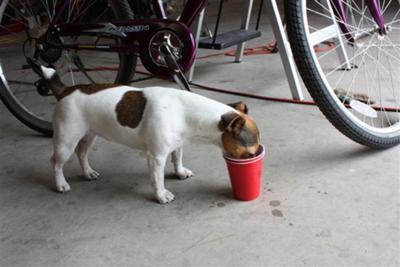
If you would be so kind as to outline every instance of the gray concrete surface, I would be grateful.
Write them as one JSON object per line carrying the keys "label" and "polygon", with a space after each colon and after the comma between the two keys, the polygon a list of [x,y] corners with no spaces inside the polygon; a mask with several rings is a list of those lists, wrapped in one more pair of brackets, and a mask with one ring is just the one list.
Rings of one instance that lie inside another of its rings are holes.
{"label": "gray concrete surface", "polygon": [[[381,152],[371,151],[352,142],[332,128],[316,108],[267,102],[241,98],[246,102],[260,127],[267,152],[263,173],[262,194],[256,201],[245,203],[232,199],[227,172],[219,150],[213,147],[188,145],[185,150],[184,163],[195,172],[195,177],[181,182],[170,175],[166,182],[167,187],[176,194],[177,200],[168,205],[160,205],[154,202],[147,176],[146,161],[141,153],[102,140],[97,143],[91,156],[93,165],[103,175],[99,181],[89,182],[82,179],[76,158],[72,158],[65,170],[73,190],[67,194],[55,193],[48,159],[52,151],[51,140],[37,135],[19,123],[1,105],[0,196],[0,266],[265,266],[399,266],[399,206],[399,147]],[[240,98],[237,97],[196,91],[226,103]],[[172,167],[168,166],[167,174],[171,173]]]}
{"label": "gray concrete surface", "polygon": [[[382,151],[372,151],[349,140],[332,127],[316,107],[275,103],[208,92],[196,89],[195,92],[226,103],[241,100],[247,103],[260,128],[262,139],[267,149],[264,167],[261,197],[251,202],[241,202],[233,199],[225,164],[217,148],[211,146],[187,145],[184,154],[184,164],[195,172],[195,177],[181,181],[172,176],[172,164],[168,164],[166,185],[178,198],[168,205],[156,204],[150,186],[145,158],[140,152],[102,140],[97,142],[91,155],[92,166],[102,174],[100,181],[89,182],[82,179],[77,159],[73,157],[64,169],[73,190],[66,194],[55,193],[49,158],[52,152],[51,140],[40,136],[21,124],[0,104],[0,266],[272,266],[400,266],[400,147]],[[274,96],[291,97],[277,55],[256,57],[246,57],[242,64],[231,64],[232,58],[214,58],[199,62],[195,77],[196,81],[226,88],[245,88],[250,91]],[[168,83],[153,79],[136,85],[142,86]],[[267,30],[266,41],[272,36]]]}

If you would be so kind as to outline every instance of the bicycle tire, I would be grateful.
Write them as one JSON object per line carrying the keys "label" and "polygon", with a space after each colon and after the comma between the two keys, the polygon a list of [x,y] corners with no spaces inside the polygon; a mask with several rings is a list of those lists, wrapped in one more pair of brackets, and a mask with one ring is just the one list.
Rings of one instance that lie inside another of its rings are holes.
{"label": "bicycle tire", "polygon": [[[0,98],[10,112],[22,123],[32,129],[46,136],[51,137],[53,133],[51,121],[45,120],[41,118],[32,112],[21,103],[7,84],[6,78],[1,71],[0,84]],[[119,61],[120,61],[117,75],[114,82],[121,84],[127,84],[132,80],[135,73],[137,60],[137,55],[123,54],[119,56]],[[109,1],[112,9],[117,19],[124,20],[133,19],[134,15],[127,0],[120,0],[116,1]],[[0,65],[1,63],[1,57],[0,59]]]}
{"label": "bicycle tire", "polygon": [[304,20],[304,12],[303,0],[285,0],[285,15],[287,23],[287,33],[297,67],[300,74],[307,89],[321,111],[334,127],[346,136],[358,143],[376,149],[382,149],[392,147],[400,143],[400,131],[385,136],[372,133],[356,123],[339,106],[338,102],[329,90],[319,70],[312,54],[310,43],[308,39],[307,31]]}

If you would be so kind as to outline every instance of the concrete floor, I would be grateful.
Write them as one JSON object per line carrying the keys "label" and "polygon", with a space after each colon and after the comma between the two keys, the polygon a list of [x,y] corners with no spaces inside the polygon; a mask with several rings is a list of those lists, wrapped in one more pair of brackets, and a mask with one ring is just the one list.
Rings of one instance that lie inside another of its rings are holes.
{"label": "concrete floor", "polygon": [[[262,140],[267,149],[263,173],[262,194],[256,201],[242,202],[233,199],[225,164],[218,149],[211,146],[188,145],[185,149],[184,164],[195,172],[195,176],[183,182],[172,176],[172,165],[168,164],[166,185],[178,198],[168,205],[159,205],[154,201],[149,181],[146,161],[142,153],[102,140],[97,142],[91,155],[92,164],[102,175],[100,181],[88,182],[81,177],[77,159],[72,157],[65,171],[73,191],[66,194],[55,193],[49,158],[52,152],[51,140],[40,136],[21,124],[0,104],[0,266],[400,266],[400,147],[382,151],[372,151],[349,140],[332,127],[316,107],[275,103],[197,90],[195,92],[226,103],[241,100],[246,102],[261,131]],[[246,57],[242,64],[230,64],[232,58],[220,57],[198,62],[195,81],[226,88],[240,88],[267,95],[291,97],[277,55]],[[155,79],[135,85],[142,86],[159,84],[172,85]]]}

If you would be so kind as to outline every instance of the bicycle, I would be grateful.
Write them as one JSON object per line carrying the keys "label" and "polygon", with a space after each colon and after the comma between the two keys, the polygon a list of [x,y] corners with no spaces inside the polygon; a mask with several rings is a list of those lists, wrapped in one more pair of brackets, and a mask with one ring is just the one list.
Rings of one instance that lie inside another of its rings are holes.
{"label": "bicycle", "polygon": [[[133,76],[138,55],[146,69],[156,76],[170,77],[173,69],[179,69],[180,74],[186,72],[194,61],[196,48],[192,33],[189,28],[205,4],[206,0],[188,0],[178,20],[167,20],[162,4],[153,0],[153,10],[159,19],[135,19],[127,0],[109,1],[111,14],[97,16],[95,20],[85,20],[85,14],[96,1],[74,0],[49,1],[45,0],[18,1],[22,8],[10,0],[0,0],[0,21],[8,39],[12,40],[0,42],[1,59],[0,68],[0,97],[13,114],[29,127],[47,135],[51,135],[51,106],[54,100],[46,96],[48,91],[26,61],[29,57],[42,64],[54,66],[73,85],[76,81],[129,83]],[[297,0],[285,0],[285,10],[288,36],[298,69],[308,90],[321,110],[334,126],[354,141],[373,148],[386,148],[400,143],[400,91],[394,63],[399,62],[400,25],[400,2],[389,0],[321,0],[317,1]],[[339,29],[339,34],[335,40],[335,48],[322,53],[315,53],[315,46],[333,37],[327,33]],[[31,87],[39,97],[32,103],[24,103],[20,98],[29,93],[18,88]],[[13,52],[20,51],[21,56],[9,62],[4,51]],[[20,32],[14,33],[6,26],[11,23],[23,28]],[[183,75],[178,75],[177,81],[185,86]],[[15,79],[16,73],[22,74],[23,78]],[[338,51],[338,57],[333,54]]]}

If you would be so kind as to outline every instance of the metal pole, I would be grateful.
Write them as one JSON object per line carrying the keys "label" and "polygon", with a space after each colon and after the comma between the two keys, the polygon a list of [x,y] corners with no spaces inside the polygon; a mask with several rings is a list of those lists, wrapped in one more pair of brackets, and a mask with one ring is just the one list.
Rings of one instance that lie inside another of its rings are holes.
{"label": "metal pole", "polygon": [[[250,21],[252,7],[253,5],[253,0],[248,0],[246,7],[245,6],[246,9],[242,19],[241,29],[243,29],[248,30]],[[245,42],[241,43],[237,46],[236,54],[235,59],[236,64],[241,62],[243,58],[243,54],[245,47]]]}
{"label": "metal pole", "polygon": [[[194,29],[195,34],[196,52],[198,48],[198,45],[201,34],[203,22],[204,20],[205,9],[204,7],[200,13],[199,12],[197,24],[195,30]],[[188,76],[188,80],[190,83],[193,79],[196,60],[195,60],[192,65],[189,71]]]}
{"label": "metal pole", "polygon": [[304,100],[304,98],[300,84],[299,78],[290,46],[289,42],[288,42],[279,11],[276,0],[266,0],[265,2],[267,11],[270,19],[279,50],[281,58],[288,81],[293,99],[300,100]]}

